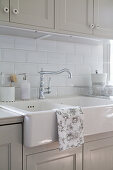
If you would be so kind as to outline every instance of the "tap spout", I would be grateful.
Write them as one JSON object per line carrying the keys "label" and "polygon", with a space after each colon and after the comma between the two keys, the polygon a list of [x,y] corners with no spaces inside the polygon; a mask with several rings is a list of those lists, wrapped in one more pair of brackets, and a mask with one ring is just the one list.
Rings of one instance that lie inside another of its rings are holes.
{"label": "tap spout", "polygon": [[64,69],[57,71],[43,71],[43,69],[39,72],[41,76],[42,75],[46,74],[51,75],[55,75],[60,74],[64,72],[67,72],[68,74],[68,78],[72,78],[72,73],[68,70],[70,69],[65,68]]}

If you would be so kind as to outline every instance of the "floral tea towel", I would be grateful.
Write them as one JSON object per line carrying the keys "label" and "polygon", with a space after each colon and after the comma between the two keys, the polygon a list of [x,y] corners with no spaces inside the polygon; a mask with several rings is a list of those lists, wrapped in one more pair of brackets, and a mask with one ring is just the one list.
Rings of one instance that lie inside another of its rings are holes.
{"label": "floral tea towel", "polygon": [[61,109],[56,111],[58,127],[59,146],[59,149],[62,150],[71,149],[69,148],[77,147],[83,144],[84,143],[83,126],[83,113],[80,107],[78,105],[77,107]]}

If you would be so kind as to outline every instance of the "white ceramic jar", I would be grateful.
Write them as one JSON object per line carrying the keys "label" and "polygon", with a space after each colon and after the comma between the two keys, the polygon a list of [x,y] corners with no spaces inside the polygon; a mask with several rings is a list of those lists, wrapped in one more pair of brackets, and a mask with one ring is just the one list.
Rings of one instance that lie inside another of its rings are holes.
{"label": "white ceramic jar", "polygon": [[15,100],[15,87],[5,86],[1,86],[0,89],[0,101],[3,102],[14,102]]}

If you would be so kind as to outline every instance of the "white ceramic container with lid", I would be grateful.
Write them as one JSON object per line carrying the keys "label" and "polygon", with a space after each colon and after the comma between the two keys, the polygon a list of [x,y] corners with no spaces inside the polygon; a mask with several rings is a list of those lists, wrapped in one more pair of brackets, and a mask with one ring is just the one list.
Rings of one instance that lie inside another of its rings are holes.
{"label": "white ceramic container with lid", "polygon": [[15,100],[15,87],[5,86],[1,86],[0,89],[0,101],[3,102],[14,102]]}

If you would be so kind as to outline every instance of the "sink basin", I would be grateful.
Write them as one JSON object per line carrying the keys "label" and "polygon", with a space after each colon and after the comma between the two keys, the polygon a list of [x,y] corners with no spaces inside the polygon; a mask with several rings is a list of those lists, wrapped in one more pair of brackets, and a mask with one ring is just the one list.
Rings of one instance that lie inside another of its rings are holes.
{"label": "sink basin", "polygon": [[10,103],[0,103],[2,108],[12,111],[17,112],[24,115],[29,114],[35,113],[43,111],[51,110],[56,109],[61,107],[61,104],[57,104],[54,102],[47,100],[34,100],[30,101],[18,101]]}
{"label": "sink basin", "polygon": [[27,147],[32,147],[44,144],[50,142],[57,141],[57,124],[56,120],[55,109],[65,108],[69,106],[65,105],[57,104],[49,100],[36,100],[32,101],[19,101],[12,103],[0,103],[1,104],[0,107],[7,110],[14,112],[15,112],[24,116],[24,145]]}
{"label": "sink basin", "polygon": [[57,125],[55,111],[57,109],[64,108],[72,106],[77,106],[77,105],[81,106],[82,109],[84,113],[84,135],[91,135],[99,133],[105,133],[103,132],[113,131],[113,100],[96,98],[92,97],[76,96],[78,97],[59,98],[55,99],[51,99],[28,101],[20,101],[12,103],[6,103],[2,104],[1,102],[1,107],[8,110],[24,115],[24,145],[27,147],[32,147],[44,144],[51,142],[57,141]]}
{"label": "sink basin", "polygon": [[75,106],[77,105],[83,107],[92,107],[97,106],[108,105],[113,104],[113,100],[96,97],[79,96],[75,96],[77,97],[70,97],[62,98],[58,98],[51,101],[54,101],[54,103],[66,104]]}
{"label": "sink basin", "polygon": [[82,110],[84,114],[84,134],[85,136],[90,135],[96,134],[98,133],[102,133],[110,131],[113,131],[113,100],[107,99],[105,99],[93,97],[77,96],[79,97],[74,97],[64,98],[56,99],[56,102],[67,105],[66,104],[74,106],[78,105],[81,106]]}

